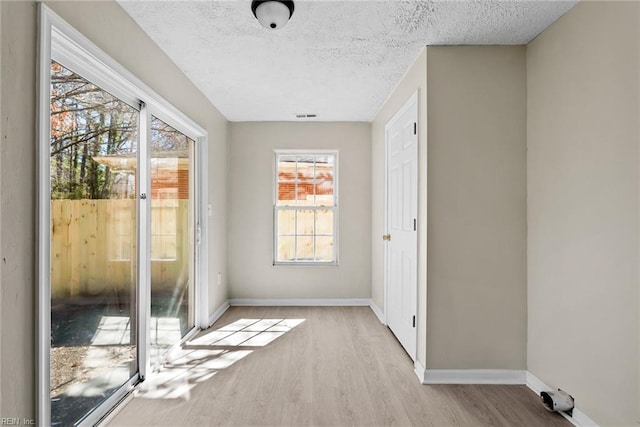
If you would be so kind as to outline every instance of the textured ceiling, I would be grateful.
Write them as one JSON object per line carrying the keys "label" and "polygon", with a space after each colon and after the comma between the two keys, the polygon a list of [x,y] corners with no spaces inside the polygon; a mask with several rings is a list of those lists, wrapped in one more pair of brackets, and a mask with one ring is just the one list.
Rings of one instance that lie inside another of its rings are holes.
{"label": "textured ceiling", "polygon": [[207,1],[119,1],[123,8],[168,55],[230,121],[253,121],[296,120],[296,113],[317,114],[320,121],[371,121],[379,109],[425,45],[490,44],[525,44],[575,5],[578,1],[497,1],[493,0],[449,1],[338,1],[300,0],[296,2],[294,16],[284,28],[272,32],[263,28],[252,15],[249,0]]}

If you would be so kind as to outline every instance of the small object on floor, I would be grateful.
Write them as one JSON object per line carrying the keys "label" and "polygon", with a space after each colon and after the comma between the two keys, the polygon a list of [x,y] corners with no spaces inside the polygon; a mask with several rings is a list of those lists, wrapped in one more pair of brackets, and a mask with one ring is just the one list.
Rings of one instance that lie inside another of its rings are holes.
{"label": "small object on floor", "polygon": [[557,389],[557,391],[542,391],[540,394],[544,407],[548,410],[554,412],[565,412],[572,416],[574,405],[574,399],[572,396],[560,389]]}

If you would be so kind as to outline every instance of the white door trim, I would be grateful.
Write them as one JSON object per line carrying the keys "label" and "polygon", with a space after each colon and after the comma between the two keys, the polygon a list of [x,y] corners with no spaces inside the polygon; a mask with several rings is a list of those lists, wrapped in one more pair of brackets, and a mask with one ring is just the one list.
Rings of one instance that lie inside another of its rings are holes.
{"label": "white door trim", "polygon": [[[418,140],[418,150],[416,154],[416,164],[418,165],[417,182],[415,182],[416,191],[419,191],[419,137],[420,137],[418,124],[419,118],[419,90],[416,90],[403,105],[385,125],[384,164],[384,190],[383,207],[384,229],[385,234],[389,234],[388,217],[388,204],[389,182],[388,172],[389,160],[389,131],[403,115],[411,108],[415,108],[417,120],[416,123],[416,133]],[[383,300],[384,298],[383,309],[384,311],[382,320],[383,324],[388,325],[388,257],[388,245],[384,244],[383,253],[383,279],[384,285]],[[410,355],[415,362],[417,359],[417,346],[418,338],[417,334],[419,322],[419,309],[418,300],[416,297],[416,305],[415,309],[416,317],[415,337],[416,341],[416,354]],[[416,261],[418,261],[418,245],[419,239],[416,240]],[[418,232],[420,231],[419,216],[417,214],[418,228]],[[416,294],[418,297],[418,283],[416,280]],[[419,262],[416,262],[416,269],[419,269]],[[420,196],[418,193],[418,201]]]}

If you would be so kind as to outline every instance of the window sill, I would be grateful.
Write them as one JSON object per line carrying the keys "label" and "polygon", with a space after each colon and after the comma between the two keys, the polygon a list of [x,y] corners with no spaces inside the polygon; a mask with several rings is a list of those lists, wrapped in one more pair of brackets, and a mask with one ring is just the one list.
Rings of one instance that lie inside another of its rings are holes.
{"label": "window sill", "polygon": [[273,267],[292,266],[317,267],[337,267],[339,266],[338,262],[273,262]]}

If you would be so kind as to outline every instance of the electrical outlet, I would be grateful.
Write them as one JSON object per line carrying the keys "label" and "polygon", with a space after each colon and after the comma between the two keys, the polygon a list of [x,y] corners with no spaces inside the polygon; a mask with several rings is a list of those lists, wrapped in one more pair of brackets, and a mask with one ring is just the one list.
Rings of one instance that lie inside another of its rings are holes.
{"label": "electrical outlet", "polygon": [[212,217],[212,206],[213,205],[209,204],[207,206],[207,211],[208,217]]}
{"label": "electrical outlet", "polygon": [[222,284],[222,273],[220,272],[218,272],[217,277],[217,284],[220,285]]}

